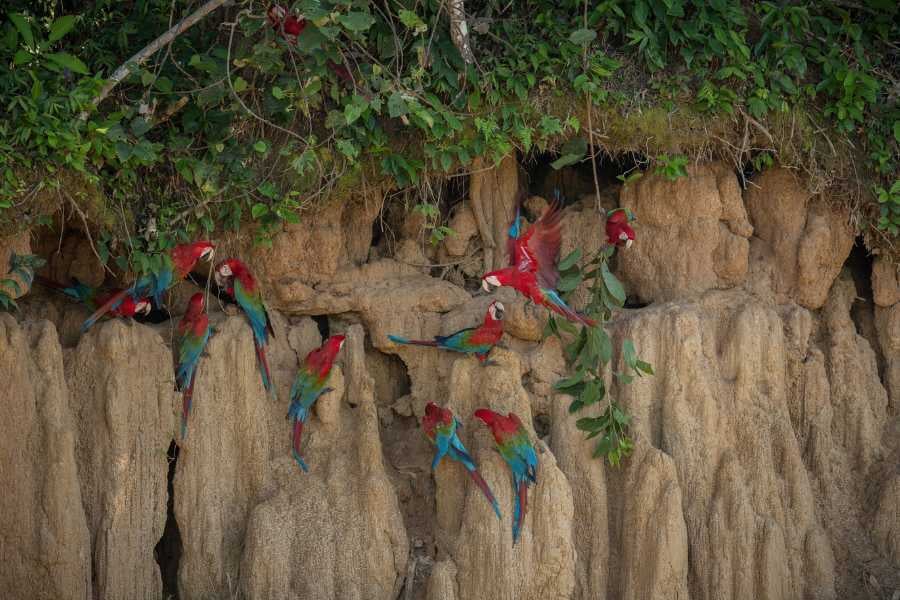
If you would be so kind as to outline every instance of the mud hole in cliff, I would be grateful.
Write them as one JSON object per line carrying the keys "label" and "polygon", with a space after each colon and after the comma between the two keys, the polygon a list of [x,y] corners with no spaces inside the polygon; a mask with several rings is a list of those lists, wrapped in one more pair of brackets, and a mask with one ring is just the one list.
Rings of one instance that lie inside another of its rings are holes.
{"label": "mud hole in cliff", "polygon": [[154,549],[154,556],[160,570],[164,599],[178,600],[177,575],[183,549],[181,537],[174,510],[174,483],[179,452],[179,448],[174,439],[170,444],[167,453],[168,466],[167,485],[167,514],[163,534]]}
{"label": "mud hole in cliff", "polygon": [[[396,491],[409,541],[411,554],[406,577],[413,580],[404,582],[403,589],[411,588],[414,598],[424,598],[425,587],[436,555],[434,524],[436,520],[435,511],[435,485],[430,466],[433,451],[429,442],[422,433],[410,393],[410,379],[405,365],[399,357],[375,350],[367,342],[366,353],[367,368],[374,380],[381,441],[387,473]],[[403,591],[400,598],[408,598]]]}
{"label": "mud hole in cliff", "polygon": [[[564,200],[564,205],[568,205],[585,195],[595,195],[599,186],[602,205],[617,203],[618,191],[623,179],[643,173],[649,163],[646,157],[638,153],[621,153],[612,155],[598,149],[594,152],[593,167],[589,158],[556,170],[552,164],[560,158],[559,153],[547,152],[534,153],[526,157],[520,157],[520,162],[525,168],[529,194],[541,196],[548,200],[554,197],[555,190],[559,190]],[[595,168],[597,177],[596,188],[594,180]]]}
{"label": "mud hole in cliff", "polygon": [[872,283],[872,270],[874,258],[866,248],[862,238],[857,238],[850,254],[845,262],[844,268],[849,272],[853,279],[856,290],[856,298],[851,307],[851,317],[858,333],[868,341],[876,356],[879,375],[883,382],[884,370],[884,359],[878,339],[875,317],[875,307]]}

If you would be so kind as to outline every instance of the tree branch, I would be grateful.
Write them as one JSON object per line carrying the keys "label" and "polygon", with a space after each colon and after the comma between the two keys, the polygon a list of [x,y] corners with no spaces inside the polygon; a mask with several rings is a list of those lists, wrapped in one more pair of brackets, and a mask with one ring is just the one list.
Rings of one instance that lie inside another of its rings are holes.
{"label": "tree branch", "polygon": [[[142,64],[162,48],[172,42],[175,38],[198,22],[210,13],[231,0],[208,0],[195,11],[183,19],[138,52],[115,70],[92,102],[94,107],[98,106],[111,92],[117,85],[129,75],[134,67]],[[87,118],[88,111],[83,111],[79,117],[83,120]]]}
{"label": "tree branch", "polygon": [[474,56],[470,45],[468,29],[465,17],[464,0],[449,0],[449,7],[450,31],[453,43],[457,48],[466,64],[470,64],[474,63]]}

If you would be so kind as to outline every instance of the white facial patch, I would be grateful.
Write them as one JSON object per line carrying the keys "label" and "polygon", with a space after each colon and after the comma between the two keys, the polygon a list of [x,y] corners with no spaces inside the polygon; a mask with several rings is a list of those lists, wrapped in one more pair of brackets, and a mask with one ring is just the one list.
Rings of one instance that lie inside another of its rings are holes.
{"label": "white facial patch", "polygon": [[494,320],[502,320],[503,317],[504,307],[501,302],[494,302],[490,308],[491,315]]}
{"label": "white facial patch", "polygon": [[218,274],[222,276],[223,277],[229,277],[232,275],[232,271],[229,266],[228,264],[223,264],[218,270]]}

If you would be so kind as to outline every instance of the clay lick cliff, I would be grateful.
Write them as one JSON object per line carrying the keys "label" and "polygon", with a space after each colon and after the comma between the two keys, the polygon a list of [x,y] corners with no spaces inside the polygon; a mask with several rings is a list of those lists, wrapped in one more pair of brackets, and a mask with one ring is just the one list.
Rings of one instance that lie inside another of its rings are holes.
{"label": "clay lick cliff", "polygon": [[[724,163],[696,164],[675,182],[651,173],[624,185],[607,176],[597,198],[591,180],[568,168],[553,180],[530,176],[512,158],[475,173],[443,207],[455,234],[432,246],[420,216],[374,192],[308,209],[264,248],[232,234],[217,239],[216,257],[241,256],[260,280],[276,334],[267,351],[277,401],[261,385],[251,330],[242,314],[210,295],[208,308],[214,333],[197,370],[189,435],[180,442],[181,395],[175,391],[171,343],[180,314],[142,323],[115,318],[79,334],[87,311],[40,287],[19,300],[20,311],[0,315],[0,369],[5,411],[0,427],[0,582],[4,598],[53,599],[551,600],[556,599],[819,599],[896,598],[900,585],[900,283],[895,265],[869,256],[843,213],[827,198],[809,194],[797,173],[777,167],[753,175],[748,182]],[[546,314],[506,287],[490,295],[476,293],[482,273],[506,264],[505,238],[518,188],[531,190],[526,207],[541,206],[555,187],[563,187],[563,256],[575,247],[596,251],[603,243],[607,210],[624,207],[636,215],[637,240],[614,263],[630,297],[609,328],[616,349],[628,337],[656,373],[624,386],[609,376],[608,391],[632,414],[633,453],[616,469],[597,459],[553,383],[568,373],[559,340],[542,336]],[[520,540],[512,545],[510,474],[487,429],[471,414],[479,406],[520,415],[538,451],[539,466]],[[106,278],[82,226],[73,222],[33,231],[0,243],[0,265],[11,251],[32,252],[49,260],[41,275],[98,285]],[[303,432],[304,474],[292,457],[286,398],[300,361],[328,335],[347,336],[331,377]],[[458,433],[504,511],[500,520],[464,470],[448,459],[431,472],[432,448],[418,425],[429,401],[451,409],[463,423]],[[472,357],[393,343],[388,333],[425,340],[480,323],[491,300],[505,306],[505,332],[487,367]],[[167,304],[181,311],[198,287],[187,281],[170,292]],[[211,276],[203,262],[196,274]]]}

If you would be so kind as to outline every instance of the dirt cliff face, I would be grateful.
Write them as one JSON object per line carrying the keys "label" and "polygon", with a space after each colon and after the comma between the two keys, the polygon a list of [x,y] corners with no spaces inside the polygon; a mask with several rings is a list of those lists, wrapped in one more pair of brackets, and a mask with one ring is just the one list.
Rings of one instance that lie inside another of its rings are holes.
{"label": "dirt cliff face", "polygon": [[[623,387],[608,373],[609,392],[634,415],[635,452],[616,470],[597,460],[552,384],[567,372],[559,341],[541,337],[545,315],[505,288],[490,297],[473,293],[480,271],[503,264],[505,227],[522,184],[515,160],[473,175],[467,198],[449,211],[459,234],[432,248],[415,217],[378,224],[380,199],[321,209],[280,235],[272,249],[248,252],[273,308],[276,335],[269,354],[279,399],[266,395],[260,382],[249,328],[242,316],[212,301],[213,336],[199,369],[187,439],[176,444],[181,396],[174,392],[170,348],[173,324],[101,323],[83,337],[75,332],[84,312],[40,291],[24,299],[18,318],[0,315],[0,381],[6,382],[7,418],[0,421],[0,560],[0,586],[22,598],[228,598],[502,600],[891,598],[900,588],[900,291],[896,268],[883,260],[861,260],[845,217],[805,192],[792,173],[776,169],[760,174],[745,191],[724,164],[699,165],[674,183],[651,175],[571,203],[564,208],[564,248],[598,248],[603,241],[603,207],[626,206],[637,214],[637,242],[618,257],[617,268],[637,308],[623,310],[609,326],[617,346],[628,337],[657,373]],[[510,476],[486,429],[470,415],[481,405],[520,415],[536,442],[540,463],[521,539],[512,546]],[[311,471],[303,474],[291,458],[286,399],[298,363],[326,334],[348,335],[329,385],[304,430],[304,454]],[[499,501],[504,518],[497,517],[459,465],[445,461],[432,473],[431,448],[416,424],[430,400],[453,409],[462,421],[461,437]],[[506,304],[505,334],[488,367],[464,356],[393,344],[387,334],[427,338],[479,323],[492,296]],[[91,261],[81,256],[50,261],[54,276]],[[63,245],[88,254],[90,246],[73,239]],[[538,211],[544,200],[533,197],[525,208]]]}

